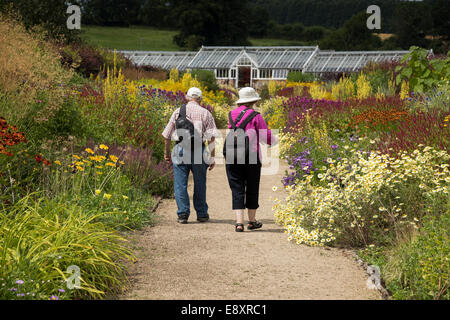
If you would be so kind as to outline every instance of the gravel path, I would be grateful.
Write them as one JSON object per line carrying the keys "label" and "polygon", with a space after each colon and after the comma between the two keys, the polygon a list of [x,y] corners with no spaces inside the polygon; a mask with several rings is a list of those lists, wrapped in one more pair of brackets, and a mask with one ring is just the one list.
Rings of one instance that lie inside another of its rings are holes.
{"label": "gravel path", "polygon": [[[228,186],[224,166],[220,165],[208,174],[208,189],[207,193],[211,219],[208,223],[198,224],[191,200],[191,216],[188,225],[181,225],[176,222],[176,204],[174,200],[163,200],[156,213],[158,220],[155,227],[149,227],[131,235],[131,240],[136,249],[138,262],[130,267],[131,287],[120,299],[177,300],[181,299],[198,300],[211,299],[226,300],[269,299],[283,300],[298,299],[381,299],[379,292],[366,289],[367,276],[362,268],[350,257],[337,249],[313,248],[289,242],[281,227],[275,224],[272,212],[272,204],[275,197],[283,198],[283,192],[280,180],[286,168],[282,165],[277,175],[262,176],[260,194],[260,207],[256,218],[264,223],[263,229],[241,233],[234,232],[234,215],[231,209],[231,192]],[[192,176],[190,182],[190,195],[192,200]],[[279,187],[275,193],[272,189],[273,185]]]}

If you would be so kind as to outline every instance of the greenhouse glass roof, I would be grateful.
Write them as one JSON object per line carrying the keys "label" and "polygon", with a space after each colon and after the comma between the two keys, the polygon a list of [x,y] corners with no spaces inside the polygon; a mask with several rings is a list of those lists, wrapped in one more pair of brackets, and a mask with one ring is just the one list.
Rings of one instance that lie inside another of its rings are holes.
{"label": "greenhouse glass roof", "polygon": [[236,66],[239,62],[239,58],[246,56],[256,68],[285,69],[302,69],[303,66],[314,53],[318,51],[318,47],[202,47],[201,49],[189,64],[188,68],[197,69],[206,69],[231,68]]}
{"label": "greenhouse glass roof", "polygon": [[345,52],[320,51],[305,65],[303,72],[315,73],[338,72],[351,72],[356,71],[364,67],[369,62],[378,62],[399,60],[410,51],[367,51],[355,52],[351,51]]}
{"label": "greenhouse glass roof", "polygon": [[181,71],[185,70],[190,62],[197,53],[198,52],[169,52],[147,51],[117,51],[123,54],[138,66],[151,66],[169,70],[170,69],[175,68]]}
{"label": "greenhouse glass roof", "polygon": [[369,62],[377,62],[399,60],[409,51],[346,51],[342,52],[328,51],[322,51],[317,47],[298,46],[294,47],[204,47],[197,52],[168,52],[146,51],[120,51],[134,63],[139,66],[152,66],[168,70],[174,68],[182,71],[188,69],[229,69],[241,66],[250,66],[257,69],[272,69],[280,79],[291,70],[298,70],[311,73],[344,72],[352,72],[361,69]]}

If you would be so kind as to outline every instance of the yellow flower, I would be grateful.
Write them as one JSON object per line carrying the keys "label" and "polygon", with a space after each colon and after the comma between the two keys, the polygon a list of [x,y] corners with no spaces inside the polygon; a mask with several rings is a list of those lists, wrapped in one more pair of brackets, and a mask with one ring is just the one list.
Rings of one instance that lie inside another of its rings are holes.
{"label": "yellow flower", "polygon": [[85,150],[87,153],[94,154],[94,151],[90,148],[86,148]]}
{"label": "yellow flower", "polygon": [[126,163],[123,161],[119,161],[120,164],[123,165]]}
{"label": "yellow flower", "polygon": [[102,175],[103,173],[98,171],[96,172],[98,175]]}
{"label": "yellow flower", "polygon": [[115,167],[116,166],[115,163],[109,162],[105,164],[107,165],[105,166]]}
{"label": "yellow flower", "polygon": [[103,150],[108,150],[109,148],[109,147],[103,144],[102,144],[98,147]]}
{"label": "yellow flower", "polygon": [[77,155],[73,155],[73,157],[79,160],[82,160],[80,159],[82,158]]}
{"label": "yellow flower", "polygon": [[105,193],[103,197],[104,199],[105,197],[108,201],[112,196],[113,195]]}
{"label": "yellow flower", "polygon": [[103,166],[96,166],[97,169],[103,169]]}
{"label": "yellow flower", "polygon": [[96,191],[95,189],[95,194],[98,195],[102,192],[100,191],[102,190],[98,189]]}
{"label": "yellow flower", "polygon": [[62,165],[60,161],[59,160],[55,160],[54,163],[60,166]]}
{"label": "yellow flower", "polygon": [[83,166],[85,164],[82,162],[76,162],[75,165],[79,166]]}
{"label": "yellow flower", "polygon": [[80,172],[84,171],[84,168],[80,166],[76,166],[77,170],[82,171]]}
{"label": "yellow flower", "polygon": [[122,197],[124,200],[128,200],[130,198],[128,196],[122,195]]}
{"label": "yellow flower", "polygon": [[102,160],[100,156],[90,156],[90,158],[89,156],[90,160],[98,162],[101,162]]}
{"label": "yellow flower", "polygon": [[110,155],[111,162],[112,161],[116,163],[118,159],[119,158],[113,155]]}

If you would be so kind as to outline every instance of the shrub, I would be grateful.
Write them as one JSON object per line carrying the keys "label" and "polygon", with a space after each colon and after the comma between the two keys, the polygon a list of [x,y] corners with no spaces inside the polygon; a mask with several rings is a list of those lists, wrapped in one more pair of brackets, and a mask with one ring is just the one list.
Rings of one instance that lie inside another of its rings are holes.
{"label": "shrub", "polygon": [[407,63],[407,66],[400,66],[396,67],[396,71],[401,73],[396,78],[397,85],[401,83],[404,80],[408,81],[411,89],[414,92],[426,92],[437,86],[445,83],[450,76],[450,56],[448,56],[444,59],[434,59],[432,60],[428,59],[428,51],[414,46],[410,48],[411,52],[404,56],[401,61]]}
{"label": "shrub", "polygon": [[217,91],[219,88],[213,71],[207,70],[192,70],[191,75],[192,73],[192,77],[197,79],[207,90]]}
{"label": "shrub", "polygon": [[322,246],[333,243],[343,245],[359,246],[372,244],[383,245],[391,240],[400,238],[412,228],[417,228],[424,216],[430,212],[437,213],[447,209],[448,195],[447,185],[450,180],[449,162],[450,156],[444,151],[438,151],[428,147],[420,151],[416,150],[412,154],[402,153],[399,160],[376,152],[368,153],[352,150],[350,156],[339,161],[327,159],[328,167],[319,173],[313,171],[306,174],[305,178],[296,180],[297,184],[288,187],[289,196],[285,202],[279,202],[274,206],[276,219],[284,225],[289,235],[289,239],[294,239],[299,243]]}
{"label": "shrub", "polygon": [[268,85],[266,84],[264,84],[261,89],[259,94],[260,94],[261,99],[264,101],[264,100],[268,100],[270,99],[270,95]]}
{"label": "shrub", "polygon": [[450,212],[448,209],[438,215],[434,214],[425,218],[423,226],[418,234],[391,249],[388,255],[388,260],[386,264],[382,269],[382,275],[387,284],[387,287],[392,294],[394,299],[411,300],[427,300],[431,299],[436,300],[450,300],[449,282],[450,266],[448,260],[450,253]]}
{"label": "shrub", "polygon": [[173,195],[173,170],[171,166],[164,162],[157,163],[153,156],[153,152],[148,149],[142,149],[130,146],[120,147],[122,146],[111,146],[109,150],[110,154],[115,155],[119,158],[119,161],[123,161],[122,170],[129,178],[131,183],[135,188],[143,190],[152,194],[165,197],[169,197]]}
{"label": "shrub", "polygon": [[51,44],[43,40],[44,36],[38,33],[28,33],[20,23],[0,15],[0,107],[2,111],[2,116],[9,120],[9,121],[18,125],[23,116],[27,114],[29,110],[41,97],[44,91],[48,97],[51,97],[50,104],[53,109],[57,109],[61,102],[59,86],[64,85],[72,78],[73,73],[64,69],[61,65],[59,55]]}
{"label": "shrub", "polygon": [[312,74],[307,74],[300,71],[291,71],[288,73],[287,80],[287,81],[292,82],[313,82],[316,80],[314,75]]}
{"label": "shrub", "polygon": [[112,213],[101,217],[102,221],[116,229],[136,229],[151,221],[152,217],[150,211],[155,202],[148,191],[141,186],[134,188],[130,180],[124,173],[125,162],[120,159],[125,154],[123,150],[117,149],[110,151],[108,146],[102,144],[98,147],[86,148],[82,153],[59,157],[54,161],[51,170],[43,178],[43,186],[47,197],[61,199],[69,203],[73,203],[93,212],[107,211]]}
{"label": "shrub", "polygon": [[[29,195],[7,210],[0,208],[0,274],[3,284],[0,288],[0,299],[46,299],[99,298],[104,297],[106,293],[119,292],[123,289],[125,281],[125,268],[122,262],[134,259],[128,248],[124,246],[125,239],[103,224],[95,221],[108,213],[98,213],[93,215],[76,205],[40,198],[35,195]],[[81,288],[74,290],[67,289],[65,281],[72,275],[67,272],[68,267],[73,265],[78,266],[81,272]]]}

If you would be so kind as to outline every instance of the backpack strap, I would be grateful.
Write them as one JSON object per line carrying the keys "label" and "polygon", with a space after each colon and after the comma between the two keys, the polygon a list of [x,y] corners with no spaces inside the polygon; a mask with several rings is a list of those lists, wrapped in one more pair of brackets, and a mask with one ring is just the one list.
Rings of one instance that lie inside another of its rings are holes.
{"label": "backpack strap", "polygon": [[179,119],[180,117],[182,118],[186,118],[186,106],[185,104],[181,106],[179,114]]}
{"label": "backpack strap", "polygon": [[247,117],[239,126],[238,128],[246,130],[245,129],[245,128],[258,114],[259,116],[259,112],[253,111],[252,112],[248,117],[247,115]]}
{"label": "backpack strap", "polygon": [[246,109],[244,109],[236,119],[236,121],[233,121],[232,116],[230,111],[229,115],[229,119],[230,123],[232,126],[232,128],[236,130],[237,128],[236,126],[242,119],[248,109],[247,107]]}

